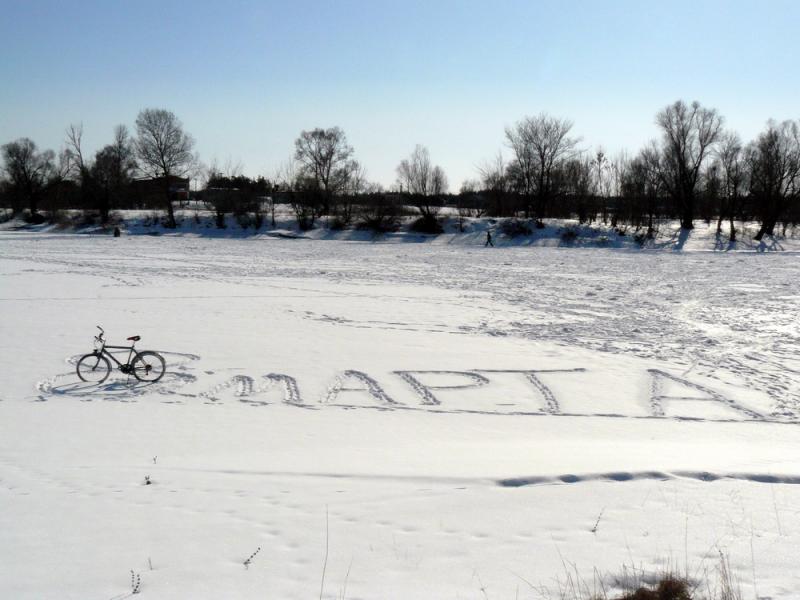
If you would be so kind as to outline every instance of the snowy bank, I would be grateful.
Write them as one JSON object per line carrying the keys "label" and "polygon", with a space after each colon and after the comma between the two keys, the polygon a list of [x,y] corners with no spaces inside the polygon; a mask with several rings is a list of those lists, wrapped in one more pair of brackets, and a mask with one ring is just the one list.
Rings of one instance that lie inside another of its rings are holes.
{"label": "snowy bank", "polygon": [[86,220],[82,213],[66,214],[58,224],[30,225],[18,218],[0,224],[0,231],[16,231],[97,235],[110,235],[115,227],[119,227],[123,235],[154,235],[238,239],[282,238],[381,243],[418,243],[475,246],[485,246],[488,232],[495,247],[542,247],[626,249],[654,251],[765,252],[800,252],[800,230],[792,226],[779,235],[767,236],[761,241],[753,239],[759,225],[754,222],[737,222],[737,241],[729,242],[728,223],[724,223],[719,234],[715,222],[696,221],[694,230],[682,230],[677,220],[658,223],[656,235],[652,239],[645,237],[646,229],[628,226],[616,227],[604,223],[580,224],[575,220],[546,219],[542,228],[537,228],[532,220],[504,218],[463,218],[446,209],[440,218],[443,232],[438,234],[423,234],[413,231],[412,226],[417,217],[403,217],[395,231],[379,233],[355,226],[340,228],[329,227],[335,220],[324,217],[318,219],[314,228],[306,231],[300,230],[289,208],[283,206],[277,211],[274,227],[268,214],[259,228],[255,226],[256,220],[253,215],[238,216],[226,215],[224,229],[217,226],[214,213],[206,210],[186,209],[176,211],[177,229],[163,227],[161,214],[151,211],[117,211],[111,224],[104,226]]}

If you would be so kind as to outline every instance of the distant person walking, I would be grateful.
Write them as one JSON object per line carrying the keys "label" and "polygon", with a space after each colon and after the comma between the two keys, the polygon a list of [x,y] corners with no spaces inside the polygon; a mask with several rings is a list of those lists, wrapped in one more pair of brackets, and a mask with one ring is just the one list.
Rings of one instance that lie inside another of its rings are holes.
{"label": "distant person walking", "polygon": [[487,230],[486,239],[486,241],[484,247],[488,247],[489,246],[494,247],[494,245],[492,237],[491,230]]}
{"label": "distant person walking", "polygon": [[115,227],[113,231],[113,236],[116,237],[120,237],[121,233],[119,227]]}

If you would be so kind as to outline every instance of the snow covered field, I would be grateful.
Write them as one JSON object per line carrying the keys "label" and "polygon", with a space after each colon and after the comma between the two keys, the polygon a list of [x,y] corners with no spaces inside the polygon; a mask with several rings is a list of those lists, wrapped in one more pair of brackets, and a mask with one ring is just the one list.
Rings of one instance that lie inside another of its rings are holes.
{"label": "snow covered field", "polygon": [[[625,565],[655,572],[670,565],[691,576],[714,575],[721,552],[728,556],[746,598],[796,598],[800,593],[800,310],[800,264],[796,253],[643,252],[622,250],[353,243],[342,241],[129,236],[112,237],[2,232],[0,241],[0,598],[121,598],[131,594],[131,570],[142,598],[542,598],[575,568],[590,587],[600,574],[609,587]],[[157,384],[134,384],[118,373],[99,387],[78,382],[73,361],[90,350],[96,324],[103,324],[111,344],[141,334],[137,347],[164,352],[169,373]]]}

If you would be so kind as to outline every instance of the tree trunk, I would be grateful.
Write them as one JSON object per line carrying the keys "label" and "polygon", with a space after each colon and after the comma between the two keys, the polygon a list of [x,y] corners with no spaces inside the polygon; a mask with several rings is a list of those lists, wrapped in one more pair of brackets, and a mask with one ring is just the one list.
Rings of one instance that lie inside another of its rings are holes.
{"label": "tree trunk", "polygon": [[101,224],[105,225],[109,221],[110,213],[110,193],[106,188],[102,193],[99,213],[100,211]]}
{"label": "tree trunk", "polygon": [[774,230],[776,223],[776,218],[768,218],[763,221],[758,232],[754,238],[756,241],[761,241],[764,235],[768,235],[772,236],[774,234]]}
{"label": "tree trunk", "polygon": [[37,214],[38,210],[38,193],[34,189],[31,184],[28,188],[28,195],[29,207],[31,215]]}
{"label": "tree trunk", "polygon": [[166,227],[172,229],[176,229],[176,223],[170,194],[169,177],[165,177],[165,194],[166,204],[168,216]]}
{"label": "tree trunk", "polygon": [[693,221],[693,211],[690,204],[688,203],[684,206],[682,215],[680,220],[681,228],[690,230],[694,228]]}
{"label": "tree trunk", "polygon": [[680,221],[682,229],[693,229],[694,209],[694,197],[693,193],[683,190],[681,201],[679,205],[681,210],[681,216]]}

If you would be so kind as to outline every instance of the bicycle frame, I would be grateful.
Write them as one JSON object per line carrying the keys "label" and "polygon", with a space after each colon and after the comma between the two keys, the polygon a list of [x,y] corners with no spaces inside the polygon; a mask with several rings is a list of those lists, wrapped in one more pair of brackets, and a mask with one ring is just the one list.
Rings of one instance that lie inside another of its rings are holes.
{"label": "bicycle frame", "polygon": [[[101,356],[105,356],[111,359],[120,369],[130,366],[133,358],[138,355],[138,354],[133,346],[122,346],[106,345],[104,341],[100,349],[95,349],[94,353]],[[108,349],[112,349],[125,350],[129,350],[127,361],[123,363],[116,358]]]}

